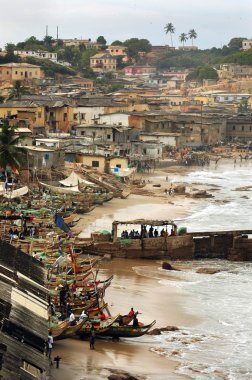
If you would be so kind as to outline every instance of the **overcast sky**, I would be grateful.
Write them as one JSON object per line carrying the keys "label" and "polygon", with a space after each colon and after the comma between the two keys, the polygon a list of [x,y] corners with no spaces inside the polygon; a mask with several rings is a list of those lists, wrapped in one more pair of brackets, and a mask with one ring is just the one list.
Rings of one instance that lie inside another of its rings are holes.
{"label": "overcast sky", "polygon": [[57,24],[59,28],[59,38],[80,38],[96,40],[99,35],[103,35],[109,44],[117,39],[123,41],[131,37],[146,38],[154,45],[170,44],[170,37],[164,33],[164,25],[171,22],[175,26],[174,47],[179,45],[179,35],[192,29],[196,30],[198,37],[194,44],[203,49],[225,45],[234,37],[243,37],[252,38],[252,0],[247,0],[10,0],[1,2],[0,47],[4,47],[7,42],[17,43],[24,40],[33,35],[42,40],[46,33],[46,25],[48,25],[48,34],[56,38]]}

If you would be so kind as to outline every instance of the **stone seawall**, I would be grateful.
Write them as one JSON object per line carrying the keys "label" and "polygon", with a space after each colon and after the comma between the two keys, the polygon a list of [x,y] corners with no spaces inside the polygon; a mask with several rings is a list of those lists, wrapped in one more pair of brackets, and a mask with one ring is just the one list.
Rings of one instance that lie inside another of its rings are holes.
{"label": "stone seawall", "polygon": [[109,253],[112,257],[129,258],[139,258],[160,259],[181,260],[204,259],[208,258],[212,259],[217,258],[222,259],[235,260],[252,261],[252,240],[247,237],[252,234],[252,230],[241,230],[239,231],[196,232],[188,233],[181,236],[173,236],[152,238],[134,239],[119,239],[115,242],[108,241],[107,236],[103,242],[100,237],[88,246],[84,247],[83,250],[85,252],[102,256]]}

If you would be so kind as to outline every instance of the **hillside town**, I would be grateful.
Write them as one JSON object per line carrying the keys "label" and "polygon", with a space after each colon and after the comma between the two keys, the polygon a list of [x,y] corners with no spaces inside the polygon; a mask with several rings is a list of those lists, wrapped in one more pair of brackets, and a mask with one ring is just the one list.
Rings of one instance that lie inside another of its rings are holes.
{"label": "hillside town", "polygon": [[[0,368],[4,370],[4,379],[46,379],[52,365],[50,346],[45,357],[45,345],[48,333],[57,341],[79,331],[84,339],[97,323],[96,317],[106,310],[107,320],[96,329],[96,335],[120,338],[119,326],[125,328],[121,334],[137,337],[148,332],[156,321],[134,326],[137,331],[123,325],[121,315],[111,316],[106,308],[105,291],[113,279],[98,280],[94,274],[99,265],[98,260],[80,261],[78,254],[93,254],[100,246],[111,259],[111,252],[105,250],[108,242],[113,242],[119,258],[123,257],[120,250],[129,244],[127,231],[122,233],[123,240],[119,250],[117,230],[119,223],[114,221],[112,231],[92,235],[92,241],[79,236],[78,224],[80,217],[114,198],[127,199],[130,194],[153,196],[147,175],[161,168],[209,165],[211,160],[217,163],[220,157],[245,160],[252,156],[252,62],[244,64],[230,58],[234,54],[252,54],[252,39],[235,38],[225,47],[228,59],[211,64],[206,63],[205,58],[197,65],[184,65],[182,60],[206,54],[193,44],[198,35],[192,29],[189,34],[180,36],[181,46],[166,45],[154,46],[147,39],[116,40],[110,44],[100,35],[95,42],[88,38],[55,39],[47,35],[42,42],[33,37],[17,44],[8,43],[0,53],[0,133],[1,147],[0,172],[0,193],[2,198],[0,219],[1,239],[0,276],[1,334],[5,337],[0,344]],[[155,239],[152,230],[147,237],[146,224],[153,230],[154,222],[150,216],[148,223],[138,220],[140,231],[137,236],[131,230],[133,254],[143,250],[142,238],[151,238],[151,258],[156,257],[156,242],[160,239],[158,250],[162,251],[167,236],[177,237],[177,225],[169,221],[156,222]],[[181,236],[182,245],[176,241],[166,244],[166,251],[172,247],[176,253],[175,259],[193,259],[193,236]],[[174,191],[185,193],[185,189],[169,183],[167,174],[165,188],[161,187],[159,195],[172,197]],[[231,246],[235,260],[243,259],[239,246]],[[66,321],[73,312],[79,319],[75,327]],[[64,268],[57,259],[63,257],[63,250],[68,261]],[[208,193],[199,191],[196,196],[209,197]],[[23,305],[30,310],[27,320]],[[173,59],[181,60],[179,65],[172,65]],[[82,320],[81,311],[86,311],[88,315]],[[128,323],[138,316],[134,311]],[[22,366],[18,354],[22,348]],[[167,26],[166,33],[172,33],[172,29]],[[212,234],[212,247],[216,235]],[[192,41],[191,45],[185,44],[188,39]],[[48,314],[51,325],[48,331]],[[54,322],[59,314],[61,319]],[[103,329],[111,332],[107,335]]]}

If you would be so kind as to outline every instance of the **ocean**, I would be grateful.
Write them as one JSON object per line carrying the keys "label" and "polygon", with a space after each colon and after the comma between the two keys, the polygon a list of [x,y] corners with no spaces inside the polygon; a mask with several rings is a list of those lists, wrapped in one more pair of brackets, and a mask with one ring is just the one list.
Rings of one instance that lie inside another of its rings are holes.
{"label": "ocean", "polygon": [[[178,360],[180,364],[177,372],[198,380],[210,379],[215,380],[225,379],[236,380],[247,380],[252,379],[252,342],[251,338],[252,324],[252,263],[238,262],[231,262],[220,260],[203,260],[183,263],[184,270],[172,274],[172,280],[168,272],[166,279],[159,280],[163,286],[175,286],[185,295],[184,309],[192,314],[201,318],[202,322],[193,327],[181,326],[179,331],[165,333],[155,338],[164,350],[161,355]],[[179,224],[187,227],[188,231],[208,231],[234,229],[247,229],[252,228],[252,162],[243,162],[235,165],[225,163],[193,171],[182,177],[174,176],[173,181],[185,183],[192,187],[202,185],[214,190],[214,198],[210,198],[208,202],[195,209],[192,215],[179,222]],[[214,268],[221,271],[212,275],[196,273],[197,269],[202,267],[209,268]]]}
{"label": "ocean", "polygon": [[[161,355],[179,362],[177,373],[198,380],[245,380],[252,379],[252,342],[251,338],[252,324],[252,263],[242,262],[231,262],[220,260],[197,260],[175,264],[181,265],[183,269],[177,272],[169,272],[158,268],[157,272],[162,273],[156,280],[165,292],[167,286],[167,300],[169,296],[168,288],[173,287],[183,295],[183,309],[191,315],[199,318],[199,322],[192,326],[180,326],[178,331],[165,333],[161,335],[153,337],[152,351],[157,355]],[[220,160],[217,166],[213,163],[208,167],[194,168],[184,175],[169,175],[169,180],[175,183],[185,183],[190,192],[197,188],[206,188],[213,196],[204,202],[194,203],[193,210],[190,216],[176,221],[179,226],[186,227],[188,231],[206,231],[242,229],[252,229],[252,160],[235,163],[231,160]],[[153,206],[139,205],[130,208],[131,218],[156,218],[169,219],[169,205],[162,208],[162,215],[159,207]],[[124,220],[129,210],[123,209],[98,220],[87,228],[87,233],[95,229],[109,229],[113,220]],[[203,267],[219,270],[214,274],[207,274],[197,273],[197,269]],[[144,276],[145,270],[138,267],[137,272]]]}

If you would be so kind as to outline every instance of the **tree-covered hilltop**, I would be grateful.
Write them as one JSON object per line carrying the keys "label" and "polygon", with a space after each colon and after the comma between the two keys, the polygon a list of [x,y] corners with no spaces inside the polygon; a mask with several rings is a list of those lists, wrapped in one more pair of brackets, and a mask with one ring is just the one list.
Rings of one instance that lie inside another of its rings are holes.
{"label": "tree-covered hilltop", "polygon": [[[187,49],[187,40],[191,40],[193,46],[193,40],[198,37],[195,30],[191,29],[188,33],[181,33],[180,40],[183,44],[184,49],[179,50],[167,49],[167,52],[148,55],[152,48],[151,44],[147,39],[141,38],[131,38],[124,41],[116,40],[110,45],[121,45],[125,46],[128,54],[128,61],[124,63],[122,55],[117,57],[118,69],[122,69],[124,66],[137,63],[154,65],[159,71],[170,69],[192,69],[202,73],[202,68],[223,63],[236,63],[242,65],[252,65],[252,50],[242,51],[242,41],[246,38],[238,37],[232,38],[229,43],[221,48],[214,48],[202,50],[198,49]],[[14,54],[14,50],[45,50],[58,53],[58,61],[65,61],[71,63],[71,68],[51,62],[52,61],[32,58],[26,58],[26,62],[40,65],[48,76],[55,76],[56,74],[69,75],[76,73],[93,78],[96,76],[90,68],[90,58],[98,52],[94,47],[88,47],[83,44],[76,46],[65,46],[62,40],[54,40],[51,36],[47,36],[42,40],[38,40],[34,35],[22,42],[16,44],[8,43],[6,46],[7,56],[0,56],[0,63],[16,62],[20,62],[21,58]],[[172,42],[172,36],[175,32],[174,24],[168,23],[165,27],[165,33],[170,35]],[[103,36],[99,36],[96,42],[100,44],[100,49],[106,49],[106,40]]]}
{"label": "tree-covered hilltop", "polygon": [[236,63],[242,65],[252,65],[252,50],[245,51],[241,51],[242,45],[242,41],[246,38],[235,38],[231,39],[228,45],[224,45],[222,48],[218,48],[214,47],[210,49],[202,50],[173,50],[175,51],[170,50],[154,59],[153,64],[155,64],[158,69],[168,69],[171,67],[180,69],[184,68],[188,68],[195,69],[195,68],[207,65],[215,65],[223,63]]}

